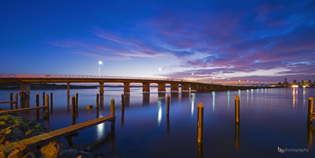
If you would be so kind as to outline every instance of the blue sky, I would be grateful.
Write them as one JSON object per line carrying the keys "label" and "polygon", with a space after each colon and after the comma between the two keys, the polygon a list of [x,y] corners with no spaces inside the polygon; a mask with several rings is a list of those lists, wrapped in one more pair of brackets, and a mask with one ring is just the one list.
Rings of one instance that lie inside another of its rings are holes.
{"label": "blue sky", "polygon": [[102,60],[101,75],[113,76],[160,77],[190,79],[209,81],[244,80],[266,82],[275,82],[282,81],[286,77],[290,83],[293,79],[302,80],[315,80],[315,1],[196,1],[112,1],[102,1],[0,1],[0,52],[1,56],[0,69],[0,74],[57,74],[98,75],[99,66],[97,61]]}

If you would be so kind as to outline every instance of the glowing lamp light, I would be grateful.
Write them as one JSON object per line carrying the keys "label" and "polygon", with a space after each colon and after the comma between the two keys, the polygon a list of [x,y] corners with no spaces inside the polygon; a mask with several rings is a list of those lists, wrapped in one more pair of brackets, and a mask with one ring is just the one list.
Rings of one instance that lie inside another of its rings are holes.
{"label": "glowing lamp light", "polygon": [[102,61],[97,62],[100,64],[98,65],[102,65]]}
{"label": "glowing lamp light", "polygon": [[297,88],[299,86],[297,85],[292,85],[292,88]]}

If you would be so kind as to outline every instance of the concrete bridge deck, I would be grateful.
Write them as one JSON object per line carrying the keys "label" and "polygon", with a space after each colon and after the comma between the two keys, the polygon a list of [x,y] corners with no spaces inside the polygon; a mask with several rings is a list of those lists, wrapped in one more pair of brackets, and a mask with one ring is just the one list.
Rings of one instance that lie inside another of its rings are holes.
{"label": "concrete bridge deck", "polygon": [[161,92],[166,91],[165,86],[170,83],[171,87],[171,91],[179,91],[179,83],[181,86],[181,90],[184,91],[194,90],[195,91],[212,91],[231,90],[235,90],[256,89],[262,87],[256,86],[223,85],[217,84],[213,84],[205,82],[201,82],[188,80],[178,79],[155,78],[133,77],[124,77],[102,76],[76,75],[46,75],[24,74],[15,74],[17,75],[9,74],[0,74],[0,84],[20,84],[20,91],[26,91],[29,95],[30,88],[29,83],[67,83],[67,89],[68,89],[67,93],[70,94],[70,83],[100,83],[100,95],[103,95],[104,91],[104,82],[111,83],[120,82],[124,84],[124,92],[130,92],[130,83],[143,83],[143,92],[149,92],[151,83],[158,83],[158,91]]}

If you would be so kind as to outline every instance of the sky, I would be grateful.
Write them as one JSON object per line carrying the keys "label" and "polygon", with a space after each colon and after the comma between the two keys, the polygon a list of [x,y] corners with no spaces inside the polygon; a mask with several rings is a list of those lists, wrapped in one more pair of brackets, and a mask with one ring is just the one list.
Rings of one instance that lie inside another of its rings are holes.
{"label": "sky", "polygon": [[[99,75],[99,69],[102,76],[124,76],[185,79],[214,82],[235,82],[239,80],[252,82],[276,82],[283,81],[286,77],[290,83],[295,79],[299,81],[304,80],[315,80],[315,0],[293,1],[289,0],[277,1],[254,0],[248,1],[232,0],[204,1],[167,0],[147,1],[102,0],[88,1],[17,1],[0,1],[0,74],[51,74],[82,75]],[[99,65],[100,60],[103,64]]]}

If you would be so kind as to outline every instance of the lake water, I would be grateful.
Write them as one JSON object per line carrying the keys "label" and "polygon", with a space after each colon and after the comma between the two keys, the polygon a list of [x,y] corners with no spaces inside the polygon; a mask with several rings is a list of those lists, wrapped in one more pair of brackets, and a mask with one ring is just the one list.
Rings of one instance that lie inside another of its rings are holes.
{"label": "lake water", "polygon": [[[79,136],[73,138],[73,143],[91,147],[91,151],[95,153],[102,153],[108,157],[142,157],[146,158],[173,157],[258,157],[315,157],[314,143],[315,125],[309,129],[306,123],[309,97],[315,97],[315,89],[308,88],[304,89],[281,88],[234,91],[211,92],[205,93],[171,93],[168,87],[166,93],[158,93],[157,87],[151,87],[151,92],[147,94],[142,94],[142,88],[131,88],[130,96],[126,96],[125,111],[121,111],[121,94],[124,88],[114,87],[105,87],[104,100],[104,106],[100,111],[100,116],[110,115],[110,99],[114,97],[116,105],[115,135],[110,138],[107,132],[111,132],[111,122],[103,123],[79,132]],[[66,90],[45,90],[47,94],[53,91],[54,97],[54,111],[50,116],[49,123],[44,120],[37,121],[52,130],[63,128],[71,125],[71,111],[68,106]],[[88,121],[89,113],[85,106],[94,104],[91,115],[92,119],[96,118],[95,106],[97,89],[71,89],[71,95],[79,94],[79,115],[76,123]],[[202,151],[197,148],[197,107],[200,102],[204,105],[203,146]],[[235,122],[235,96],[240,95],[240,124],[236,129]],[[42,105],[42,90],[31,90],[30,100],[30,107],[35,107],[35,94],[40,93],[40,105]],[[35,111],[20,112],[19,116],[24,116],[31,120],[36,120]],[[9,90],[0,90],[0,101],[9,101]],[[171,95],[170,112],[169,118],[166,117],[166,95]],[[309,149],[308,152],[279,152],[279,149]],[[10,104],[1,104],[1,109],[9,109]],[[41,109],[41,119],[45,114]],[[19,91],[10,90],[14,93]]]}

